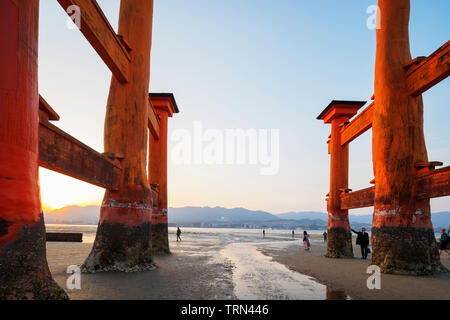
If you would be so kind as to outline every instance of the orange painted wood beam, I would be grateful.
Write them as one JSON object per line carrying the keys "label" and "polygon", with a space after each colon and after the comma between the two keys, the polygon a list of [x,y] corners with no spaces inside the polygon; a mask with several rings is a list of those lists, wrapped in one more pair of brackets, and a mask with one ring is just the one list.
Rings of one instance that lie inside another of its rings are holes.
{"label": "orange painted wood beam", "polygon": [[333,100],[320,114],[317,118],[327,124],[331,124],[331,134],[328,141],[328,152],[330,155],[330,187],[327,201],[328,223],[328,231],[327,252],[325,256],[330,258],[353,257],[353,253],[350,226],[348,218],[348,210],[342,210],[341,207],[340,189],[348,189],[348,169],[349,145],[341,145],[341,127],[350,120],[367,101],[349,101]]}
{"label": "orange painted wood beam", "polygon": [[349,193],[343,194],[341,196],[341,209],[343,210],[354,209],[359,208],[370,207],[374,205],[374,195],[375,187],[368,188]]}
{"label": "orange painted wood beam", "polygon": [[[413,60],[405,66],[408,85],[411,95],[418,96],[449,76],[450,74],[450,41],[447,41],[444,45],[428,57],[417,58]],[[341,144],[344,145],[351,142],[372,127],[372,122],[374,107],[374,102],[350,122],[347,126],[343,127],[341,135]]]}
{"label": "orange painted wood beam", "polygon": [[52,278],[47,262],[45,240],[45,225],[39,190],[38,143],[39,110],[37,106],[39,98],[38,87],[39,0],[1,0],[0,5],[0,41],[2,45],[0,55],[0,229],[0,300],[41,300],[68,299],[67,295]]}
{"label": "orange painted wood beam", "polygon": [[[422,200],[446,196],[450,196],[450,165],[441,169],[433,170],[422,174],[418,174],[416,178],[416,189],[418,190],[416,194],[416,200]],[[366,207],[370,207],[374,205],[374,197],[375,187],[368,188],[341,195],[341,210],[353,209]]]}
{"label": "orange painted wood beam", "polygon": [[416,181],[416,186],[417,190],[416,197],[418,200],[434,198],[446,196],[450,196],[450,165],[441,169],[433,170],[423,174],[419,174]]}
{"label": "orange painted wood beam", "polygon": [[168,117],[172,117],[174,113],[179,113],[179,109],[173,93],[149,93],[149,98],[152,105],[155,110],[158,109],[163,109],[168,112]]}
{"label": "orange painted wood beam", "polygon": [[179,112],[173,93],[149,93],[149,102],[157,116],[159,120],[160,130],[160,134],[159,139],[154,138],[151,134],[149,138],[148,167],[148,177],[150,185],[157,189],[156,199],[153,202],[152,225],[152,243],[153,253],[162,254],[170,253],[168,233],[168,196],[167,167],[168,157],[167,153],[168,143],[168,118]]}
{"label": "orange painted wood beam", "polygon": [[99,153],[68,134],[44,119],[41,118],[39,126],[39,165],[45,168],[106,189],[117,190],[121,173],[121,167],[106,156]]}
{"label": "orange painted wood beam", "polygon": [[56,121],[60,120],[60,118],[58,114],[56,112],[47,102],[40,94],[39,97],[39,115],[44,117],[47,121]]}
{"label": "orange painted wood beam", "polygon": [[406,78],[408,89],[412,96],[418,96],[449,76],[450,74],[450,40],[428,57],[423,59],[415,59],[413,60],[405,66],[407,79]]}
{"label": "orange painted wood beam", "polygon": [[121,82],[127,82],[129,79],[129,71],[130,57],[125,46],[127,38],[123,42],[115,32],[98,4],[95,0],[58,0],[59,3],[66,12],[68,7],[72,5],[78,6],[81,11],[81,31],[86,38],[108,67],[116,78]]}
{"label": "orange painted wood beam", "polygon": [[343,146],[349,143],[361,135],[372,127],[373,114],[375,102],[373,102],[347,125],[342,128],[341,133],[341,145]]}
{"label": "orange painted wood beam", "polygon": [[106,190],[100,210],[100,217],[96,238],[91,251],[81,268],[87,272],[112,271],[124,271],[129,272],[149,270],[154,268],[152,253],[152,216],[153,206],[150,188],[147,175],[148,131],[149,105],[147,96],[149,89],[153,15],[153,0],[121,0],[118,27],[118,34],[122,35],[125,43],[132,49],[129,53],[131,57],[131,62],[129,66],[129,78],[127,83],[121,83],[117,77],[112,76],[107,103],[104,130],[104,148],[106,152],[125,155],[121,163],[122,171],[118,191]]}
{"label": "orange painted wood beam", "polygon": [[148,123],[149,129],[151,133],[155,140],[158,140],[160,136],[160,120],[157,114],[156,113],[155,109],[152,104],[150,100],[149,102],[149,110]]}

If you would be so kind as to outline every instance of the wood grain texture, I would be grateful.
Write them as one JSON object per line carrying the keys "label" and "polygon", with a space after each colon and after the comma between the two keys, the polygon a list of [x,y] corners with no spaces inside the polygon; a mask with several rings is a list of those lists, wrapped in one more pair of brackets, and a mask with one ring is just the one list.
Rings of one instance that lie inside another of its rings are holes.
{"label": "wood grain texture", "polygon": [[418,96],[449,76],[450,74],[450,40],[432,54],[426,59],[419,60],[414,64],[408,64],[408,67],[406,71],[407,81],[406,79],[409,92],[412,96]]}
{"label": "wood grain texture", "polygon": [[39,127],[39,165],[50,170],[75,178],[100,187],[117,191],[121,173],[121,168],[111,160],[89,147],[52,124],[41,120]]}
{"label": "wood grain texture", "polygon": [[343,146],[351,142],[357,138],[372,127],[373,113],[375,103],[373,102],[356,117],[346,126],[341,130],[341,145]]}

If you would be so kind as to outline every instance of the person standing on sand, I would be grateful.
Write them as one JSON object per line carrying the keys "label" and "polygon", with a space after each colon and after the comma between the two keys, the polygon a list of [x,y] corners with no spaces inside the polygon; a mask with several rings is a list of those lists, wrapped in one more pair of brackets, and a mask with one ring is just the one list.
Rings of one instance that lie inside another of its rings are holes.
{"label": "person standing on sand", "polygon": [[310,250],[310,246],[312,245],[310,245],[309,234],[308,236],[307,231],[304,231],[303,235],[303,239],[304,249],[306,250]]}
{"label": "person standing on sand", "polygon": [[293,229],[292,232],[292,238],[295,238],[295,233]]}
{"label": "person standing on sand", "polygon": [[351,229],[353,232],[357,234],[356,244],[361,246],[362,259],[366,259],[367,258],[369,242],[369,238],[368,233],[365,232],[365,228],[363,227],[360,232],[354,231],[356,230]]}
{"label": "person standing on sand", "polygon": [[181,237],[180,236],[182,232],[181,231],[179,227],[178,226],[176,234],[177,236],[177,242],[180,241],[181,241]]}
{"label": "person standing on sand", "polygon": [[448,253],[447,247],[449,239],[449,235],[445,232],[445,229],[441,229],[441,234],[439,250],[439,255],[444,251],[446,252],[448,256],[450,256],[449,251]]}
{"label": "person standing on sand", "polygon": [[327,241],[327,231],[324,231],[323,235],[324,239],[325,244]]}
{"label": "person standing on sand", "polygon": [[265,230],[263,228],[263,238],[265,238]]}

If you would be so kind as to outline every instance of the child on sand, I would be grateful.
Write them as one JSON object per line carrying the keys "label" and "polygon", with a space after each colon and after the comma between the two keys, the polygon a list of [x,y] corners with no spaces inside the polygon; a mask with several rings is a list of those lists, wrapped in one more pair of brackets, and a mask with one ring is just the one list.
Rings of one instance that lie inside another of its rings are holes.
{"label": "child on sand", "polygon": [[309,234],[308,236],[307,231],[304,231],[303,242],[305,251],[306,250],[310,250],[310,245]]}

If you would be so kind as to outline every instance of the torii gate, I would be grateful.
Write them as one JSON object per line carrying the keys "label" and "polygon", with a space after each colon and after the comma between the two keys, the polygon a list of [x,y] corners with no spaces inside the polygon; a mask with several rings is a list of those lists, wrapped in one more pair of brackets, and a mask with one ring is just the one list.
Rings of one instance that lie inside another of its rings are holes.
{"label": "torii gate", "polygon": [[[410,10],[410,0],[378,0],[380,27],[376,32],[377,42],[376,50],[375,87],[374,102],[349,123],[349,121],[365,103],[365,101],[333,101],[317,118],[331,124],[331,132],[328,151],[331,156],[330,189],[327,200],[329,237],[326,256],[332,258],[353,257],[350,229],[348,219],[348,209],[374,206],[374,214],[372,227],[372,263],[381,267],[382,272],[408,274],[430,274],[447,270],[440,262],[432,225],[429,199],[450,195],[450,166],[438,170],[434,168],[442,163],[428,161],[423,130],[423,103],[421,94],[450,75],[450,41],[446,42],[443,46],[427,58],[422,57],[411,60],[408,29]],[[372,152],[375,179],[370,182],[376,186],[354,192],[348,188],[348,144],[371,127],[373,134]]]}
{"label": "torii gate", "polygon": [[[38,165],[101,187],[106,188],[96,239],[91,253],[82,266],[86,272],[109,270],[135,271],[153,268],[153,253],[168,253],[167,222],[167,140],[168,118],[179,111],[173,94],[160,93],[149,95],[150,60],[153,12],[153,0],[121,0],[118,35],[115,33],[95,0],[57,0],[65,11],[72,4],[81,9],[81,31],[112,72],[112,76],[106,114],[104,142],[105,153],[100,154],[48,122],[59,120],[59,116],[38,93],[38,38],[39,0],[0,0],[0,40],[3,45],[0,57],[0,182],[0,299],[64,299],[68,297],[52,278],[46,261],[45,230],[39,192]],[[147,149],[149,153],[149,164],[147,176]]]}

